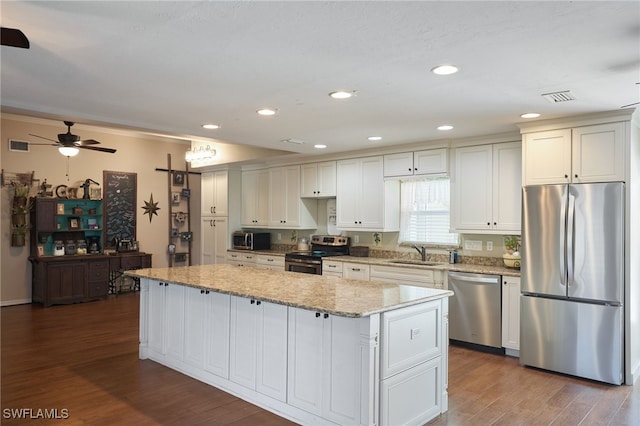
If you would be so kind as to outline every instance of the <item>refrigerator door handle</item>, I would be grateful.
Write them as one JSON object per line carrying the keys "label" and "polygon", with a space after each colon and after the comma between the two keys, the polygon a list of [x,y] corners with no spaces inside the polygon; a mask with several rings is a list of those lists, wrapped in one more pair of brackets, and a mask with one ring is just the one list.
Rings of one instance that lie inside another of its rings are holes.
{"label": "refrigerator door handle", "polygon": [[574,283],[574,242],[575,220],[575,196],[570,194],[568,204],[567,228],[566,235],[566,243],[567,251],[566,249],[567,275],[567,286],[571,287]]}
{"label": "refrigerator door handle", "polygon": [[562,198],[560,215],[561,219],[560,224],[560,267],[561,274],[560,279],[560,284],[566,287],[567,283],[566,279],[567,273],[566,265],[567,263],[566,237],[567,203],[566,192]]}

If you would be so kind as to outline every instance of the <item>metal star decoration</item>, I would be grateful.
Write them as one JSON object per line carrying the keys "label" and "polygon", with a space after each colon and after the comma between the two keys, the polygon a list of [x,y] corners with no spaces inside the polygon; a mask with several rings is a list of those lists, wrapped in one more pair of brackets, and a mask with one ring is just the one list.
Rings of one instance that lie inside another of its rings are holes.
{"label": "metal star decoration", "polygon": [[159,202],[154,202],[153,198],[153,194],[151,193],[149,201],[145,201],[145,206],[141,207],[145,210],[144,214],[148,214],[150,223],[151,223],[153,215],[158,215],[156,211],[161,209],[157,206]]}

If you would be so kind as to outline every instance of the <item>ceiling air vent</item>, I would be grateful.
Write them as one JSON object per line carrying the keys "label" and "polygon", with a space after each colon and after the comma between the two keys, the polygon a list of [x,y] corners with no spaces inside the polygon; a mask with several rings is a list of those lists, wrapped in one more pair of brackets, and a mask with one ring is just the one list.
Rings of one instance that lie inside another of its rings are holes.
{"label": "ceiling air vent", "polygon": [[554,92],[540,95],[548,101],[552,103],[556,103],[576,100],[575,96],[568,91],[562,91],[558,92]]}
{"label": "ceiling air vent", "polygon": [[11,139],[8,141],[10,142],[9,149],[10,151],[21,152],[29,152],[29,142],[27,141],[23,141]]}

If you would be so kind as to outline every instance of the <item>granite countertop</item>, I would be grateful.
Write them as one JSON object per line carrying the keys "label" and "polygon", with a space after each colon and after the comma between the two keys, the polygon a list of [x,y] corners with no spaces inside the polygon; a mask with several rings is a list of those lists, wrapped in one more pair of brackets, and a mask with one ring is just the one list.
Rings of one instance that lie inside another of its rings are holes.
{"label": "granite countertop", "polygon": [[453,295],[451,291],[447,290],[346,279],[319,275],[303,274],[294,272],[266,270],[247,266],[240,268],[233,265],[219,264],[217,265],[202,265],[166,268],[153,268],[125,271],[126,275],[177,284],[250,298],[347,317],[363,317]]}
{"label": "granite countertop", "polygon": [[[457,263],[453,264],[445,263],[439,263],[435,265],[421,265],[417,262],[408,264],[393,262],[399,259],[391,258],[365,257],[347,256],[334,256],[326,259],[332,261],[348,262],[372,265],[377,265],[390,266],[402,268],[425,269],[488,274],[520,277],[520,269],[494,265],[483,265],[468,263]],[[275,250],[257,250],[250,253],[285,256],[286,252]],[[231,249],[227,251],[246,253],[246,250],[235,250]]]}

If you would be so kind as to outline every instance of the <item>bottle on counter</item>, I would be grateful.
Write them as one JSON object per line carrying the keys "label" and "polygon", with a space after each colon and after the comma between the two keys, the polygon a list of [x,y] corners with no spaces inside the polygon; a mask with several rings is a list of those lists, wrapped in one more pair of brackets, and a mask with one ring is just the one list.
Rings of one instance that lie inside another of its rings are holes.
{"label": "bottle on counter", "polygon": [[458,262],[458,254],[456,250],[454,250],[449,252],[449,262],[450,264],[454,264]]}
{"label": "bottle on counter", "polygon": [[87,245],[85,240],[77,240],[76,243],[76,254],[81,255],[86,255],[87,253]]}
{"label": "bottle on counter", "polygon": [[66,243],[64,250],[65,248],[65,254],[68,255],[72,255],[76,254],[76,245],[74,241],[72,240],[67,240]]}
{"label": "bottle on counter", "polygon": [[61,256],[65,255],[65,246],[64,246],[62,241],[60,240],[55,240],[54,243],[54,248],[53,255],[56,256]]}

